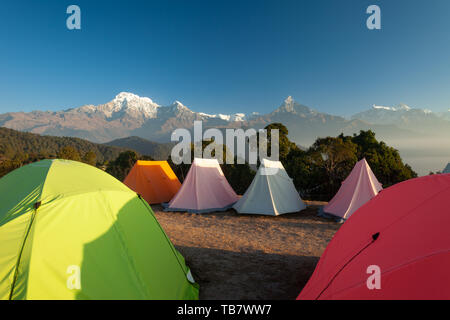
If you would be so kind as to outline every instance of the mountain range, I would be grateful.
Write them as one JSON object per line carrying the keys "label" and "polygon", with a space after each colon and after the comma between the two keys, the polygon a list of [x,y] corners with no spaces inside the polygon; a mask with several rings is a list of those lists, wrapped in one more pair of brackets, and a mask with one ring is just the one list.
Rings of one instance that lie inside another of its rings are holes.
{"label": "mountain range", "polygon": [[97,143],[105,143],[114,140],[134,136],[161,143],[170,142],[171,133],[177,128],[192,129],[194,120],[202,120],[204,130],[212,127],[221,129],[230,128],[262,128],[273,122],[280,122],[287,126],[290,138],[299,145],[308,146],[318,137],[335,136],[341,133],[351,134],[364,130],[372,129],[376,132],[377,138],[397,148],[405,159],[420,173],[425,174],[430,170],[441,170],[442,162],[447,163],[450,158],[450,153],[442,149],[450,150],[449,136],[450,132],[450,113],[437,113],[424,109],[412,108],[404,104],[393,107],[375,105],[371,108],[347,118],[320,112],[297,102],[291,97],[286,98],[278,108],[267,114],[250,113],[223,114],[210,114],[193,111],[178,101],[164,107],[146,97],[140,97],[132,93],[121,92],[112,101],[99,105],[89,105],[58,111],[8,112],[0,115],[0,126],[43,135],[80,137]]}

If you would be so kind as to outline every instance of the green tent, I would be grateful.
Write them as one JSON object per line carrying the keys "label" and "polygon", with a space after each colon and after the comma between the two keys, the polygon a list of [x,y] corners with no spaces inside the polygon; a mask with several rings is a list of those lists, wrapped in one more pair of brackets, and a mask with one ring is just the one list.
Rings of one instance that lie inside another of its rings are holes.
{"label": "green tent", "polygon": [[149,205],[134,192],[110,175],[92,166],[78,162],[65,160],[43,160],[17,169],[0,179],[0,299],[198,299],[198,288],[182,256],[176,250],[158,223]]}

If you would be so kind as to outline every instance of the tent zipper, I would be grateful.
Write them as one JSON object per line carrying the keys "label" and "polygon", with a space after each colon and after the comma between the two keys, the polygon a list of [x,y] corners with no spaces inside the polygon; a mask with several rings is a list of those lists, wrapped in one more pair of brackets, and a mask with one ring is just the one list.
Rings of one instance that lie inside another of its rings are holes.
{"label": "tent zipper", "polygon": [[326,286],[320,293],[317,297],[316,300],[318,300],[321,296],[328,288],[335,279],[344,268],[354,259],[372,244],[379,238],[380,232],[378,232],[374,234],[373,233],[371,242],[370,242],[354,255],[344,264],[332,278],[328,283]]}
{"label": "tent zipper", "polygon": [[31,215],[31,218],[21,246],[17,260],[14,273],[13,280],[11,287],[9,298],[9,300],[12,300],[16,282],[18,277],[18,271],[21,260],[22,254],[27,240],[37,212],[37,210],[41,205],[41,201],[39,201],[34,204],[34,209]]}

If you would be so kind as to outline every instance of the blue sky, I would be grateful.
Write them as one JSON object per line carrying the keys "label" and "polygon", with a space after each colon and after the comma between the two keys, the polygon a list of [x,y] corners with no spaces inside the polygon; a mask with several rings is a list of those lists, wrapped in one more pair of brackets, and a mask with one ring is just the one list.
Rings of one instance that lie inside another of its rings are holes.
{"label": "blue sky", "polygon": [[[381,1],[348,0],[240,1],[205,0],[111,1],[91,0],[19,1],[2,2],[0,13],[0,111],[58,110],[88,104],[99,104],[109,101],[122,90],[150,97],[163,106],[178,99],[193,110],[212,113],[253,112],[271,112],[290,94],[299,102],[331,114],[348,115],[369,108],[372,104],[391,105],[403,102],[412,106],[440,111],[450,109],[450,0],[413,1],[409,0]],[[381,7],[382,29],[370,31],[366,27],[366,9],[372,3]],[[66,27],[66,7],[75,3],[81,7],[81,30],[70,31]]]}

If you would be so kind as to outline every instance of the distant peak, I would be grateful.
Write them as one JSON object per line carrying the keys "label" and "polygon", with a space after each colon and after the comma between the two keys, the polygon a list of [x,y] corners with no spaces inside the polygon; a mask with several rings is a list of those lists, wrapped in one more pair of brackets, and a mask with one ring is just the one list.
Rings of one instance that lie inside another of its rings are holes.
{"label": "distant peak", "polygon": [[289,104],[293,103],[294,99],[293,100],[292,96],[288,96],[284,101],[285,104]]}
{"label": "distant peak", "polygon": [[400,103],[397,107],[398,110],[405,110],[407,111],[412,110],[410,109],[412,108],[407,105],[403,103]]}
{"label": "distant peak", "polygon": [[183,105],[180,101],[176,100],[175,100],[173,104],[173,105],[181,107],[187,107]]}
{"label": "distant peak", "polygon": [[293,112],[295,111],[294,108],[295,102],[292,96],[288,96],[284,101],[283,106],[282,104],[282,109],[289,112]]}
{"label": "distant peak", "polygon": [[375,109],[390,110],[396,110],[390,107],[385,106],[381,106],[373,104],[372,108]]}
{"label": "distant peak", "polygon": [[130,97],[137,98],[138,98],[140,97],[132,93],[128,92],[120,92],[120,93],[116,95],[115,99],[122,99]]}
{"label": "distant peak", "polygon": [[182,103],[180,101],[176,100],[169,106],[172,108],[174,108],[178,110],[181,110],[192,111]]}
{"label": "distant peak", "polygon": [[199,114],[204,117],[211,118],[217,118],[226,121],[230,122],[237,121],[245,121],[246,117],[247,116],[243,113],[236,113],[232,115],[220,114],[209,114],[200,112]]}
{"label": "distant peak", "polygon": [[374,103],[373,108],[373,109],[377,109],[393,111],[409,111],[412,109],[408,105],[401,103],[395,107],[383,106],[375,105]]}
{"label": "distant peak", "polygon": [[156,105],[150,98],[146,97],[141,97],[135,94],[128,92],[119,92],[121,93],[117,94],[113,101],[115,102],[132,101],[139,101],[151,104]]}

